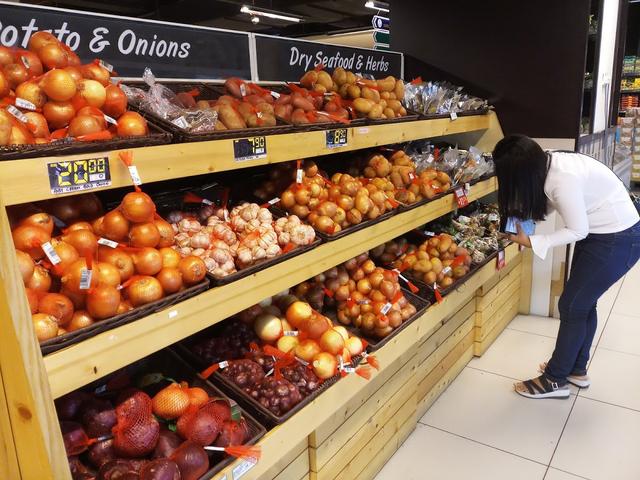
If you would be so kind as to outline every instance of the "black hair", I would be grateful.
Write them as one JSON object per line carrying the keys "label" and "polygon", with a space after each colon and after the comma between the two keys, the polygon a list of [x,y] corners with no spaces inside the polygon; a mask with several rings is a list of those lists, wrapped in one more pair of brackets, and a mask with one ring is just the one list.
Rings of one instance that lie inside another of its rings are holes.
{"label": "black hair", "polygon": [[530,219],[537,221],[545,220],[547,212],[547,198],[544,191],[544,186],[550,162],[550,155],[542,149],[538,143],[524,135],[509,135],[498,142],[494,148],[493,155],[499,186],[498,194],[501,219],[503,226],[508,216],[513,216],[523,220]]}

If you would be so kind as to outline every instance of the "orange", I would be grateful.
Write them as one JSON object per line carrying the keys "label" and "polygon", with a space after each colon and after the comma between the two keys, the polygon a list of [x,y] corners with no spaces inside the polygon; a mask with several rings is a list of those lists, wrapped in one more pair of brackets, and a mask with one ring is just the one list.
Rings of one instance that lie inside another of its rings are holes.
{"label": "orange", "polygon": [[190,397],[186,389],[180,388],[182,387],[175,383],[168,386],[156,394],[153,399],[152,402],[153,413],[162,418],[169,420],[180,417],[186,411],[190,404]]}

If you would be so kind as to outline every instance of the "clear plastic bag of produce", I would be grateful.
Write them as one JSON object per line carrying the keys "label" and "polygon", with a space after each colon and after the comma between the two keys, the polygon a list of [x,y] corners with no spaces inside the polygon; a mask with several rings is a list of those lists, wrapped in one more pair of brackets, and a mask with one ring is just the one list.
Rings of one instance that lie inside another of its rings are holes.
{"label": "clear plastic bag of produce", "polygon": [[181,101],[177,94],[167,87],[157,82],[150,68],[144,68],[143,80],[150,88],[146,91],[139,88],[123,85],[122,88],[128,98],[142,110],[156,115],[165,120],[170,122],[179,128],[190,133],[205,133],[214,131],[218,116],[217,112],[211,109],[187,108]]}
{"label": "clear plastic bag of produce", "polygon": [[463,87],[455,86],[447,82],[427,82],[413,81],[406,85],[404,100],[407,107],[408,108],[426,115],[443,114],[454,112],[463,112],[477,110],[487,107],[487,101],[461,92]]}

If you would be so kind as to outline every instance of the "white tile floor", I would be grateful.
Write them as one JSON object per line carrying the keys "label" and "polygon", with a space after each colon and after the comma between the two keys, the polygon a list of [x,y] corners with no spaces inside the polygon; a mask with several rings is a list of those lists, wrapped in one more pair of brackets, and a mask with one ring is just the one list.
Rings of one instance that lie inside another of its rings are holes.
{"label": "white tile floor", "polygon": [[640,318],[637,295],[640,290],[640,264],[603,296],[598,305],[599,325],[594,344],[589,372],[593,385],[584,391],[574,388],[568,400],[531,400],[518,396],[512,389],[512,382],[537,376],[538,365],[552,353],[559,323],[556,319],[518,315],[483,357],[474,359],[419,422],[417,428],[377,476],[376,480],[580,480],[640,480]]}

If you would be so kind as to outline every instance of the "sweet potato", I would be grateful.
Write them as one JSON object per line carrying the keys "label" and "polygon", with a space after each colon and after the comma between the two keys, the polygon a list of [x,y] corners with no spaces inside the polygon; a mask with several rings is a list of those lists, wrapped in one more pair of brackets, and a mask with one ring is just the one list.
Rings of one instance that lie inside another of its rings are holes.
{"label": "sweet potato", "polygon": [[318,72],[314,70],[312,70],[305,73],[300,80],[300,84],[304,87],[308,88],[312,88],[314,84],[318,81]]}
{"label": "sweet potato", "polygon": [[275,106],[274,112],[276,116],[285,120],[285,121],[289,121],[291,119],[291,115],[293,111],[293,106],[290,104],[279,104]]}
{"label": "sweet potato", "polygon": [[296,95],[294,94],[292,103],[294,107],[294,108],[298,108],[303,110],[306,111],[310,111],[315,110],[315,107],[312,102],[305,98],[300,95]]}
{"label": "sweet potato", "polygon": [[220,120],[222,121],[227,129],[243,129],[248,127],[239,112],[230,105],[223,105],[225,104],[219,106],[219,111],[218,111]]}
{"label": "sweet potato", "polygon": [[293,111],[291,115],[291,122],[295,125],[305,124],[309,124],[310,123],[309,119],[305,116],[305,111],[299,108],[294,110]]}
{"label": "sweet potato", "polygon": [[225,89],[234,97],[238,98],[242,98],[241,89],[240,85],[244,82],[240,79],[235,77],[231,77],[225,81]]}
{"label": "sweet potato", "polygon": [[396,80],[393,76],[389,76],[384,79],[380,80],[377,81],[377,86],[383,91],[390,92],[394,90],[396,84]]}

